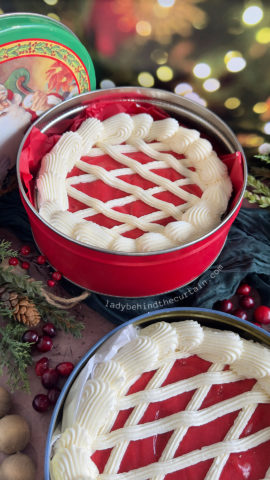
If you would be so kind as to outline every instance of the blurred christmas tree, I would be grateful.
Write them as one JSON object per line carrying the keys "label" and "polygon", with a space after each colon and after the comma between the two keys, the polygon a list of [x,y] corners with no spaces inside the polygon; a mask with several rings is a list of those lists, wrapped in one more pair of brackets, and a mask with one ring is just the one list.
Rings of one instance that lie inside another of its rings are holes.
{"label": "blurred christmas tree", "polygon": [[270,39],[270,3],[266,0],[242,1],[212,0],[79,0],[75,3],[70,0],[45,0],[38,2],[31,0],[1,0],[0,5],[2,12],[29,11],[49,15],[60,20],[73,30],[87,47],[95,64],[98,88],[126,85],[138,85],[165,89],[187,97],[206,105],[224,119],[237,134],[249,157],[257,153],[259,145],[269,141],[270,127],[270,96],[268,79],[270,75],[269,47]]}

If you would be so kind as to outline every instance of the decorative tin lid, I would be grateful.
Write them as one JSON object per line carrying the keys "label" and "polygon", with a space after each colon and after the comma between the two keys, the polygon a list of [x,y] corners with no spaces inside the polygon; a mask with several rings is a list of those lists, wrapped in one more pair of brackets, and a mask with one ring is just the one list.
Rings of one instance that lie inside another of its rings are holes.
{"label": "decorative tin lid", "polygon": [[59,22],[48,17],[30,13],[0,15],[0,144],[1,148],[0,161],[4,159],[9,169],[15,162],[17,150],[23,134],[27,126],[35,119],[46,111],[64,100],[96,88],[94,67],[88,52],[73,32]]}

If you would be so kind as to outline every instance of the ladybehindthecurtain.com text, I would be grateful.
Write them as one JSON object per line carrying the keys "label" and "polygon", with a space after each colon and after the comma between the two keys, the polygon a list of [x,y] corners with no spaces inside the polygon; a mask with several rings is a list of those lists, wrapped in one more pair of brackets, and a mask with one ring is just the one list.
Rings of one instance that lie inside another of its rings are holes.
{"label": "ladybehindthecurtain.com text", "polygon": [[187,286],[185,292],[177,294],[173,297],[169,298],[161,298],[157,300],[149,302],[146,299],[140,302],[136,303],[124,303],[120,301],[116,302],[111,301],[107,299],[106,302],[105,307],[123,312],[128,311],[142,311],[140,310],[149,311],[154,310],[165,307],[172,307],[174,304],[184,300],[193,295],[198,293],[202,289],[206,287],[211,279],[214,279],[220,273],[223,268],[223,265],[218,265],[209,275],[209,279],[200,281],[195,285],[197,286],[189,287]]}

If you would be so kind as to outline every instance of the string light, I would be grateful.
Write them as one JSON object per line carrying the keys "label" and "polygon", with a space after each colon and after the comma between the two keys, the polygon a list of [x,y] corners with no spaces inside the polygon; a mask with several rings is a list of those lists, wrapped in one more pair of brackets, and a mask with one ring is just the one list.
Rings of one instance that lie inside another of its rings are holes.
{"label": "string light", "polygon": [[159,80],[166,82],[172,80],[174,73],[173,75],[173,70],[168,66],[162,66],[157,69],[156,74]]}
{"label": "string light", "polygon": [[154,84],[154,78],[152,74],[148,72],[141,72],[138,76],[138,82],[141,86],[146,87],[152,87]]}
{"label": "string light", "polygon": [[261,29],[256,33],[256,37],[255,37],[258,43],[263,44],[265,44],[270,43],[270,28],[268,27],[266,27]]}
{"label": "string light", "polygon": [[214,78],[212,78],[205,80],[205,82],[203,83],[203,87],[206,91],[211,92],[213,92],[219,89],[220,88],[220,84],[219,80],[218,80]]}
{"label": "string light", "polygon": [[193,74],[198,78],[205,78],[209,76],[211,72],[211,68],[208,64],[204,63],[198,63],[200,64],[196,64],[193,69]]}
{"label": "string light", "polygon": [[101,89],[105,89],[112,88],[116,86],[114,82],[112,80],[108,79],[103,79],[100,83],[100,87]]}
{"label": "string light", "polygon": [[263,11],[259,6],[253,5],[245,9],[243,13],[242,18],[243,23],[247,24],[248,25],[255,25],[259,23],[262,20],[263,16]]}
{"label": "string light", "polygon": [[240,99],[236,97],[230,97],[224,102],[225,107],[231,110],[233,110],[239,107],[241,103]]}
{"label": "string light", "polygon": [[260,102],[256,103],[253,107],[253,111],[258,114],[262,114],[266,112],[268,108],[267,104],[264,102]]}
{"label": "string light", "polygon": [[266,123],[265,124],[263,128],[263,130],[266,134],[270,135],[270,122],[268,122]]}
{"label": "string light", "polygon": [[147,21],[140,20],[142,21],[137,22],[136,27],[136,32],[141,36],[148,36],[151,34],[152,30],[151,24]]}
{"label": "string light", "polygon": [[193,90],[192,86],[190,84],[186,83],[179,83],[175,88],[174,90],[176,94],[183,95],[188,94],[186,93],[191,93]]}

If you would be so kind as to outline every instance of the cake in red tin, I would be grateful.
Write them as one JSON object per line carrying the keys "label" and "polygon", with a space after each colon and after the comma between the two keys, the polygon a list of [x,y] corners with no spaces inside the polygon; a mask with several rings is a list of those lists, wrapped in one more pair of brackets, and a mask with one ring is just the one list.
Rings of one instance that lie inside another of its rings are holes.
{"label": "cake in red tin", "polygon": [[202,138],[199,131],[181,126],[176,119],[168,117],[156,120],[148,113],[131,114],[119,113],[102,121],[94,117],[86,118],[75,131],[68,131],[61,135],[51,150],[43,156],[37,182],[39,214],[52,226],[69,237],[94,247],[116,252],[139,253],[172,249],[201,237],[218,226],[227,209],[232,190],[232,184],[225,165],[218,156],[209,140]]}
{"label": "cake in red tin", "polygon": [[97,363],[91,376],[85,383],[76,412],[74,423],[65,429],[56,443],[50,469],[52,480],[164,480],[228,480],[261,480],[270,478],[270,350],[262,345],[245,339],[232,332],[201,327],[196,321],[187,320],[176,323],[157,322],[137,331],[134,337],[112,355],[110,360]]}

